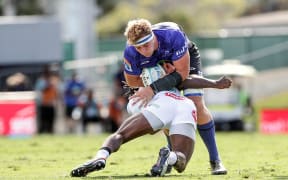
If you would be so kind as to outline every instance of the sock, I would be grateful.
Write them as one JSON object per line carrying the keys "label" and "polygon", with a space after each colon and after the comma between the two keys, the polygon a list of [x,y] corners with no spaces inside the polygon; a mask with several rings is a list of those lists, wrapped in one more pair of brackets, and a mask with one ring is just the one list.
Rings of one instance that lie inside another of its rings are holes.
{"label": "sock", "polygon": [[96,153],[95,159],[105,159],[106,160],[110,155],[109,149],[105,148],[100,148],[102,149],[98,150],[97,155]]}
{"label": "sock", "polygon": [[168,164],[170,165],[174,165],[177,161],[177,156],[175,152],[171,151],[168,158]]}
{"label": "sock", "polygon": [[207,149],[208,149],[210,161],[213,161],[220,160],[218,153],[215,136],[215,127],[214,122],[212,119],[211,121],[205,124],[201,125],[197,125],[197,128],[201,137],[205,144]]}

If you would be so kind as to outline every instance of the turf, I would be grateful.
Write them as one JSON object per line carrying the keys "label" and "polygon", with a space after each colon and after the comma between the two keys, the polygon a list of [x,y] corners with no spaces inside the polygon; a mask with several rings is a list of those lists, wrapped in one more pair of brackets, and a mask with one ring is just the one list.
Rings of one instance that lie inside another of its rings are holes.
{"label": "turf", "polygon": [[[231,133],[217,132],[217,138],[218,144],[222,159],[229,172],[223,176],[214,176],[210,175],[207,152],[203,143],[197,135],[197,142],[193,157],[184,173],[178,174],[174,169],[172,173],[162,178],[152,178],[147,175],[152,164],[156,161],[159,148],[165,144],[165,139],[161,133],[153,135],[147,135],[122,146],[120,150],[111,156],[107,163],[107,167],[103,170],[89,174],[85,179],[175,179],[262,179],[288,179],[288,169],[287,165],[288,159],[288,146],[287,135],[263,135],[256,133]],[[77,136],[51,136],[45,135],[28,138],[12,138],[4,137],[0,138],[0,179],[78,179],[69,177],[70,170],[74,167],[92,157],[108,134],[103,135]]]}

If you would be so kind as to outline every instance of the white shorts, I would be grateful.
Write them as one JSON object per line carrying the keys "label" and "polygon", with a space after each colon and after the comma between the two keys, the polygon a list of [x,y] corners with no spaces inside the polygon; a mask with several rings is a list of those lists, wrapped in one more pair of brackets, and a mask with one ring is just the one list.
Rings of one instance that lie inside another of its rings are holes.
{"label": "white shorts", "polygon": [[[178,94],[171,92],[167,91],[163,91],[156,94],[146,107],[144,107],[141,111],[146,118],[149,122],[153,129],[156,130],[164,128],[170,129],[177,126],[181,124],[189,124],[189,126],[194,127],[190,130],[192,131],[196,131],[196,108],[193,102],[189,99],[183,96],[179,96]],[[153,115],[162,122],[160,126],[157,122],[154,123],[155,118],[151,118],[151,115],[148,114],[153,114]],[[181,132],[177,133],[181,135]],[[146,112],[146,111],[150,113],[144,113]],[[175,135],[176,133],[175,132],[173,131]]]}

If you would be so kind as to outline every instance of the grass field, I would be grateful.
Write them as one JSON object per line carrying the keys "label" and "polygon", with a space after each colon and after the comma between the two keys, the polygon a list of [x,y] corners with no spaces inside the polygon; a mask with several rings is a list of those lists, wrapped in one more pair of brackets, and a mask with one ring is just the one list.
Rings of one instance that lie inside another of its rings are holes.
{"label": "grass field", "polygon": [[[218,179],[288,179],[288,135],[263,135],[256,133],[230,133],[218,132],[217,135],[218,146],[224,163],[228,170],[228,174],[223,176],[214,176],[210,175],[207,152],[203,143],[199,136],[197,136],[197,142],[194,154],[187,168],[184,173],[179,174],[174,171],[170,174],[164,177],[158,178],[154,178],[147,176],[151,166],[156,161],[159,148],[165,144],[165,139],[161,133],[154,135],[147,135],[122,146],[120,150],[111,156],[107,163],[106,168],[102,171],[90,173],[85,179],[155,179]],[[0,179],[73,179],[78,179],[69,177],[70,170],[74,167],[92,157],[107,135],[107,133],[102,135],[76,136],[37,136],[30,138],[0,138]]]}

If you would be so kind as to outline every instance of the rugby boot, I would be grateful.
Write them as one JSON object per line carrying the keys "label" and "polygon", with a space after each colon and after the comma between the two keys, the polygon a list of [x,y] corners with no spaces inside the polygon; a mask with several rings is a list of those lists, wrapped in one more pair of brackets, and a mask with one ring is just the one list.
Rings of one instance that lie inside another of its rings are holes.
{"label": "rugby boot", "polygon": [[210,161],[211,170],[211,174],[214,175],[223,175],[227,174],[227,171],[223,164],[222,164],[220,160],[215,160],[217,161]]}
{"label": "rugby boot", "polygon": [[89,173],[95,171],[101,170],[101,169],[105,168],[106,162],[106,160],[101,158],[102,159],[95,159],[88,161],[72,170],[71,173],[71,177],[84,177]]}
{"label": "rugby boot", "polygon": [[154,165],[153,166],[150,171],[152,176],[164,176],[165,172],[166,173],[168,165],[168,160],[170,152],[169,148],[165,147],[164,147],[162,148],[161,148],[159,152],[159,156],[156,164]]}

